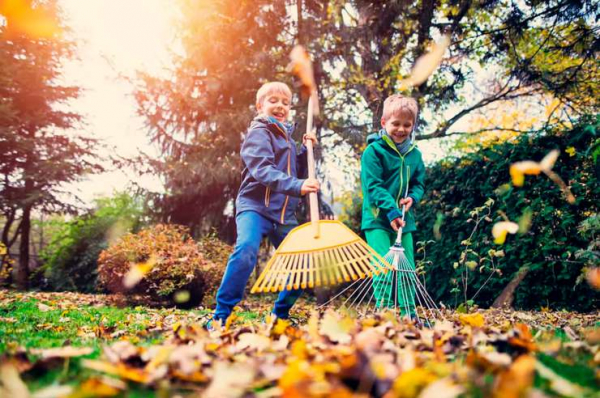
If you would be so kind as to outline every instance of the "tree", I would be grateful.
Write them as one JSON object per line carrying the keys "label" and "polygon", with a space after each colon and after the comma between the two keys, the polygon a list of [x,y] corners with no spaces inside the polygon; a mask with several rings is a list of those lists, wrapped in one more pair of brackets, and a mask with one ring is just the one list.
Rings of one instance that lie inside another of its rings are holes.
{"label": "tree", "polygon": [[[598,4],[588,0],[517,1],[509,0],[422,0],[415,2],[394,1],[380,2],[359,0],[319,2],[304,0],[306,13],[303,23],[303,30],[313,32],[312,53],[324,63],[323,89],[327,127],[358,147],[369,130],[378,128],[383,100],[390,94],[398,91],[400,80],[408,75],[410,68],[436,38],[445,33],[452,37],[447,56],[437,72],[427,81],[413,88],[411,94],[418,98],[423,108],[420,125],[428,127],[420,129],[417,139],[437,138],[459,133],[454,126],[469,114],[496,102],[548,93],[559,99],[568,113],[565,117],[584,113],[598,108],[598,68],[596,59],[600,44],[598,27],[594,23],[598,13]],[[490,69],[495,77],[487,87],[470,87],[477,70]]]}
{"label": "tree", "polygon": [[[21,288],[28,287],[31,220],[33,211],[67,211],[73,209],[61,201],[61,185],[77,180],[86,173],[101,171],[101,167],[94,162],[94,149],[97,141],[72,132],[80,120],[79,115],[68,110],[68,101],[77,98],[80,88],[64,85],[61,81],[61,62],[74,55],[74,45],[60,36],[59,13],[55,1],[35,2],[28,1],[21,4],[24,8],[21,12],[12,14],[0,8],[5,19],[0,28],[0,145],[0,172],[2,179],[0,190],[0,206],[4,219],[1,241],[8,249],[19,239],[19,262],[16,274],[17,285]],[[38,25],[44,27],[51,25],[56,29],[37,29]]]}
{"label": "tree", "polygon": [[198,0],[182,0],[177,3],[181,10],[180,32],[183,52],[175,58],[169,79],[162,79],[140,74],[135,96],[139,114],[145,118],[151,140],[160,146],[163,156],[159,159],[147,159],[154,171],[164,179],[166,193],[154,197],[158,215],[163,221],[187,225],[195,235],[216,226],[224,236],[232,231],[233,217],[224,215],[227,208],[232,205],[240,183],[239,154],[241,138],[254,114],[255,93],[262,83],[271,80],[289,80],[282,76],[292,42],[284,44],[280,37],[289,29],[285,19],[286,11],[284,2],[259,1],[247,2],[224,0],[210,2]]}

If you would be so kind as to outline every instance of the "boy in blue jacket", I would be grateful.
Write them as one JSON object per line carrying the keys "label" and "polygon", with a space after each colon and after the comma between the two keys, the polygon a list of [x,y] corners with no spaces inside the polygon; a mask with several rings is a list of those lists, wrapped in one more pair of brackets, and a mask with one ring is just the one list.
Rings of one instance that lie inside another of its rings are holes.
{"label": "boy in blue jacket", "polygon": [[[295,215],[296,208],[301,196],[319,190],[319,182],[315,179],[299,179],[297,175],[302,175],[301,169],[306,167],[305,146],[297,152],[296,144],[291,137],[294,126],[287,121],[291,105],[292,93],[286,84],[279,82],[270,82],[263,85],[257,92],[256,104],[258,115],[252,122],[241,147],[241,157],[243,165],[242,180],[236,201],[236,220],[237,238],[234,251],[229,259],[228,264],[216,297],[217,304],[213,319],[224,325],[236,304],[242,299],[245,287],[255,266],[260,243],[263,237],[268,236],[272,244],[277,247],[291,230],[298,225]],[[281,292],[275,304],[273,312],[278,318],[287,319],[291,308],[302,292],[299,290]],[[316,145],[316,137],[311,134],[303,136],[303,143],[310,138]]]}

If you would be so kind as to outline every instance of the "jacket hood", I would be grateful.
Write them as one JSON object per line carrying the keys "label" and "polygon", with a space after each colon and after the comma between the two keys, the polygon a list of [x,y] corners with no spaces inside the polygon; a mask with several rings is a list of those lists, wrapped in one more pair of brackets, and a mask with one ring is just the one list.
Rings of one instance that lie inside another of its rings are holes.
{"label": "jacket hood", "polygon": [[367,144],[371,144],[371,143],[376,141],[376,140],[380,139],[386,134],[384,129],[382,129],[377,132],[369,135],[366,137]]}
{"label": "jacket hood", "polygon": [[290,137],[294,131],[295,125],[291,123],[282,123],[276,120],[275,118],[263,115],[257,115],[252,121],[250,125],[249,130],[255,129],[261,127],[265,127],[271,131],[276,132],[285,131]]}

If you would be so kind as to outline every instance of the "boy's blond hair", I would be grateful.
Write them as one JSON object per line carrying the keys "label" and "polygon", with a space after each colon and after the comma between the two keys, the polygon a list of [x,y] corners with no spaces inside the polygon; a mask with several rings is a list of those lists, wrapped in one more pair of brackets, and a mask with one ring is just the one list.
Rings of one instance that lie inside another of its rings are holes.
{"label": "boy's blond hair", "polygon": [[256,106],[260,105],[265,100],[268,95],[275,93],[286,95],[291,101],[292,93],[288,85],[282,82],[267,82],[261,86],[257,92],[256,97]]}
{"label": "boy's blond hair", "polygon": [[398,116],[404,114],[410,114],[413,118],[415,125],[418,113],[418,103],[414,98],[405,96],[399,94],[395,94],[388,97],[384,102],[383,110],[382,119],[387,120],[392,116]]}

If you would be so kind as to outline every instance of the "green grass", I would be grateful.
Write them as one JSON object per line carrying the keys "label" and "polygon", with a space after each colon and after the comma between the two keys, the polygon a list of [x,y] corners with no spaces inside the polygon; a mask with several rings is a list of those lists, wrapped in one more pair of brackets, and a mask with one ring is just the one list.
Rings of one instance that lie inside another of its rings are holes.
{"label": "green grass", "polygon": [[[64,310],[50,304],[50,309],[46,311],[40,311],[39,305],[49,305],[35,299],[31,299],[23,302],[17,301],[6,304],[0,304],[0,317],[10,320],[0,322],[0,355],[11,348],[21,347],[30,348],[44,348],[59,347],[65,345],[98,347],[102,344],[125,336],[133,342],[153,344],[161,341],[163,337],[160,331],[152,332],[148,330],[157,326],[157,320],[163,321],[165,317],[171,314],[187,317],[195,315],[204,316],[208,311],[155,310],[142,307],[131,307],[120,308],[108,306],[104,307],[89,306],[83,305]],[[116,337],[110,337],[114,332]]]}

